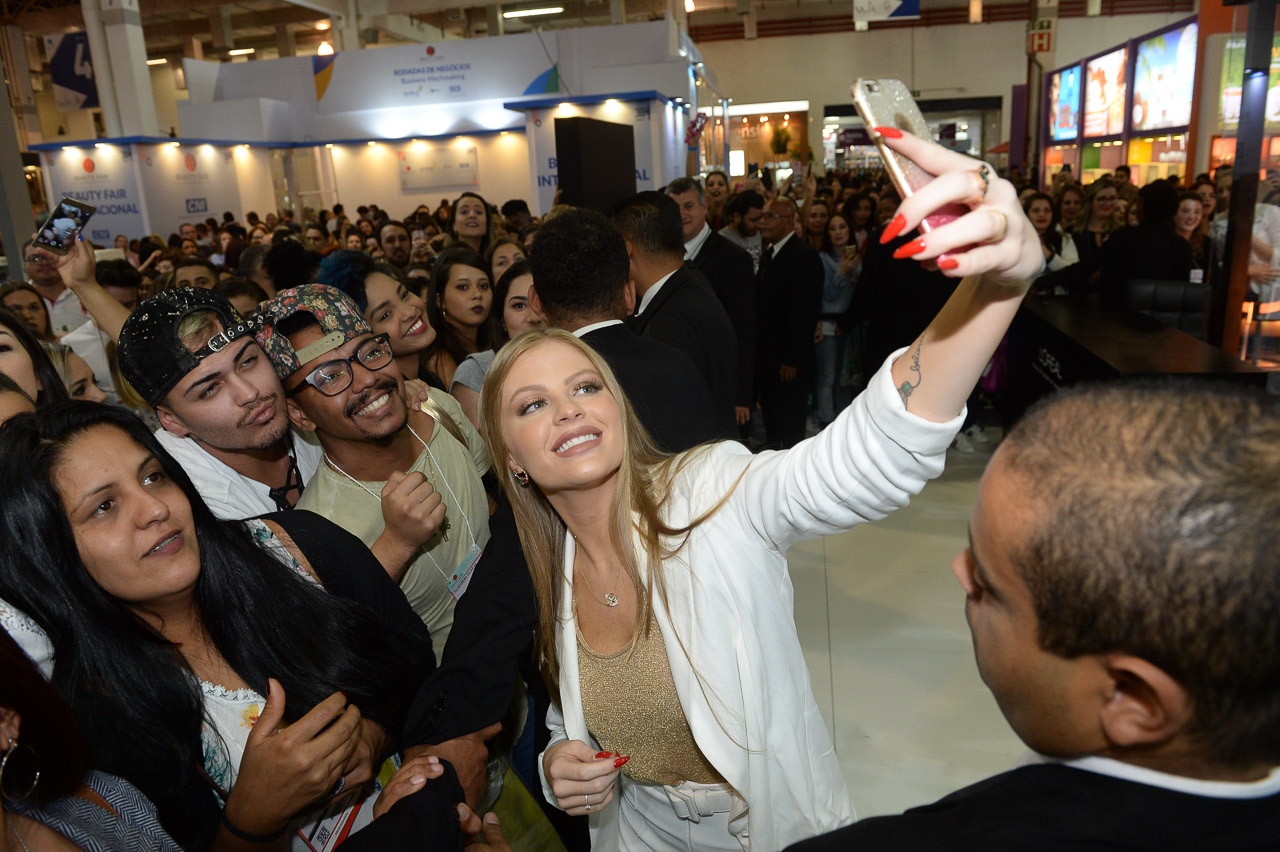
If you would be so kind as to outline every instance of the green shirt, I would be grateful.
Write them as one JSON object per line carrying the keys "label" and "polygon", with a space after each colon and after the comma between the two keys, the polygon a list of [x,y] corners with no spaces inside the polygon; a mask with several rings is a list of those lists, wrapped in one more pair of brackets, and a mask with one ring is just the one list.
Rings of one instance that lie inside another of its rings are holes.
{"label": "green shirt", "polygon": [[[488,500],[480,478],[490,467],[483,441],[456,401],[442,390],[430,389],[430,398],[448,413],[467,441],[464,446],[439,422],[410,470],[423,473],[442,497],[446,509],[444,525],[409,564],[399,584],[411,606],[430,630],[437,665],[441,658],[453,621],[455,601],[448,588],[445,574],[451,574],[466,563],[474,539],[482,550],[489,541]],[[296,508],[313,511],[341,526],[371,547],[385,529],[379,496],[386,482],[363,481],[358,485],[322,461]]]}

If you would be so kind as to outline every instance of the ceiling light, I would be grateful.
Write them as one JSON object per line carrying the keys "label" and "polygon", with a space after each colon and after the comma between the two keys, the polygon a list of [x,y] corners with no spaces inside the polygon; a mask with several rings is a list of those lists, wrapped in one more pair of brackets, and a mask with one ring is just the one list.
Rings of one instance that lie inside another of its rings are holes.
{"label": "ceiling light", "polygon": [[168,63],[166,58],[157,58],[155,59],[149,59],[145,61],[148,66],[155,66],[164,64]]}
{"label": "ceiling light", "polygon": [[684,4],[684,8],[686,13],[691,13],[695,11],[694,0],[685,0]]}
{"label": "ceiling light", "polygon": [[367,142],[367,146],[370,147],[374,147],[378,144],[377,143],[376,141],[371,140]]}
{"label": "ceiling light", "polygon": [[314,29],[318,31],[326,31],[330,29],[332,25],[330,19],[322,19],[315,22]]}
{"label": "ceiling light", "polygon": [[326,143],[325,148],[330,150],[334,147],[333,143]]}
{"label": "ceiling light", "polygon": [[324,41],[319,44],[317,51],[318,55],[331,55],[335,52],[333,46],[329,41]]}
{"label": "ceiling light", "polygon": [[559,6],[507,11],[503,13],[503,17],[507,19],[547,15],[558,14],[564,12],[564,7]]}
{"label": "ceiling light", "polygon": [[231,56],[247,55],[255,53],[257,49],[251,48],[240,48],[238,49],[233,49],[228,51],[228,55]]}
{"label": "ceiling light", "polygon": [[176,148],[180,147],[180,142],[176,141],[172,141],[167,144],[171,147]]}

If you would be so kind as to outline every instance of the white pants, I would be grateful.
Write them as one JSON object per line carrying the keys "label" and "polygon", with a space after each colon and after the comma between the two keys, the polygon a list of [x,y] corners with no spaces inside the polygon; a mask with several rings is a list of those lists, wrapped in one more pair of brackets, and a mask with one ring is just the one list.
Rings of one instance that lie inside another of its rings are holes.
{"label": "white pants", "polygon": [[[679,817],[665,786],[635,782],[621,776],[618,791],[620,837],[619,848],[626,851],[651,850],[655,852],[743,852],[750,848],[745,833],[740,839],[729,832],[730,819],[744,812],[745,804],[728,784],[701,784],[686,781],[674,789],[677,796],[682,793],[692,800],[700,791],[715,794],[731,794],[733,801],[732,808],[708,815],[697,814],[698,820]],[[687,813],[690,808],[681,808]]]}

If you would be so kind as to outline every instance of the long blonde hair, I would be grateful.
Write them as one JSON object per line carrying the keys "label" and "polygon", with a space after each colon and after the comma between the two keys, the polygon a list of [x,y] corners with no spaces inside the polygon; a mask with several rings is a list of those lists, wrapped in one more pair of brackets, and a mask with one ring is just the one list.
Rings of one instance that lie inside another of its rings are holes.
{"label": "long blonde hair", "polygon": [[[574,335],[561,329],[546,328],[529,331],[504,345],[486,374],[480,401],[480,430],[495,465],[506,469],[498,476],[511,503],[539,607],[539,627],[536,644],[543,675],[554,697],[559,695],[559,664],[556,651],[557,622],[563,602],[566,525],[535,481],[523,487],[514,479],[508,466],[509,450],[501,428],[503,402],[502,389],[510,371],[518,359],[535,348],[549,342],[561,342],[579,351],[590,361],[618,405],[622,415],[623,455],[610,505],[610,542],[637,594],[636,631],[648,631],[655,594],[667,607],[667,588],[661,560],[679,552],[689,533],[722,506],[724,499],[686,526],[670,527],[662,518],[662,508],[676,475],[701,448],[675,455],[660,451],[634,412],[610,367],[598,353]],[[640,533],[645,552],[644,572],[633,544],[633,532]],[[663,539],[678,539],[674,546],[664,545]]]}

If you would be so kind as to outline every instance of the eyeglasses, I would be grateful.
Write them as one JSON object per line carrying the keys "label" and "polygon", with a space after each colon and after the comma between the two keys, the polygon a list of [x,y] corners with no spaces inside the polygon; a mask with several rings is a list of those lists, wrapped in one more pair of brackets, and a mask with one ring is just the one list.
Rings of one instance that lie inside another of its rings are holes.
{"label": "eyeglasses", "polygon": [[53,261],[42,255],[35,255],[24,257],[24,262],[31,264],[39,264],[52,263]]}
{"label": "eyeglasses", "polygon": [[354,376],[353,364],[358,364],[366,370],[373,372],[383,369],[394,359],[387,334],[382,334],[374,337],[360,345],[351,357],[327,361],[321,364],[305,377],[303,381],[287,392],[286,396],[294,396],[310,385],[326,396],[335,396],[351,386]]}

